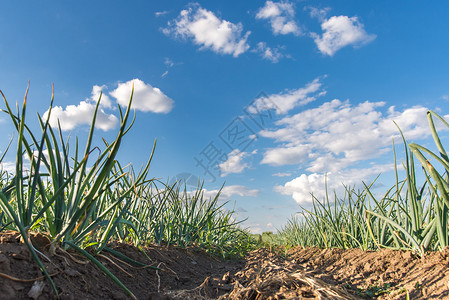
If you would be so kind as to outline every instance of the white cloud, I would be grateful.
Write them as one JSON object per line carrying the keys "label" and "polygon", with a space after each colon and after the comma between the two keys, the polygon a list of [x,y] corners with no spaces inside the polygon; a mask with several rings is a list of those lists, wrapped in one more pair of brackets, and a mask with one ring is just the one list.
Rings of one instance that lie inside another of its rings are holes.
{"label": "white cloud", "polygon": [[92,89],[90,100],[97,102],[100,98],[100,93],[101,95],[100,105],[106,108],[110,108],[112,107],[112,103],[109,97],[105,94],[101,94],[102,90],[106,89],[107,88],[106,85],[98,86],[99,85],[94,85]]}
{"label": "white cloud", "polygon": [[310,10],[310,16],[313,18],[317,18],[319,21],[324,22],[326,19],[327,14],[330,10],[330,8],[329,7],[323,8],[310,7],[306,7],[305,10]]}
{"label": "white cloud", "polygon": [[263,164],[268,164],[276,166],[293,164],[297,164],[304,161],[308,156],[309,151],[308,146],[300,145],[299,146],[287,147],[281,147],[267,150],[264,155],[263,160],[260,162]]}
{"label": "white cloud", "polygon": [[257,11],[256,19],[267,19],[270,21],[273,33],[276,35],[280,34],[285,35],[291,33],[295,35],[299,35],[302,33],[300,29],[294,20],[295,12],[293,4],[286,1],[276,2],[270,1],[266,1],[265,5]]}
{"label": "white cloud", "polygon": [[336,172],[358,161],[374,158],[389,150],[393,138],[400,138],[399,133],[393,121],[397,123],[407,138],[413,139],[426,137],[430,134],[427,123],[425,107],[417,106],[406,109],[401,112],[396,111],[394,107],[390,107],[385,116],[378,109],[384,106],[385,102],[364,102],[352,107],[349,101],[332,100],[316,108],[303,111],[292,116],[288,116],[276,122],[279,128],[275,130],[265,130],[260,132],[261,136],[274,139],[278,142],[282,143],[279,147],[267,150],[261,163],[276,165],[286,165],[307,163],[309,172]]}
{"label": "white cloud", "polygon": [[2,171],[6,171],[7,173],[14,174],[16,173],[16,163],[14,162],[0,162],[0,170]]}
{"label": "white cloud", "polygon": [[[157,88],[151,86],[138,79],[134,79],[125,83],[120,83],[116,89],[109,94],[117,99],[118,103],[123,106],[127,105],[131,94],[131,89],[133,81],[135,85],[133,101],[133,108],[144,111],[151,111],[157,113],[168,113],[172,108],[174,102]],[[71,130],[81,125],[90,125],[93,117],[97,101],[99,100],[101,91],[108,87],[104,86],[94,85],[91,94],[90,98],[84,100],[77,105],[69,105],[64,108],[60,106],[53,106],[50,117],[50,126],[57,127],[60,121],[62,131]],[[113,108],[112,102],[109,96],[103,93],[101,97],[100,104],[97,114],[95,127],[105,131],[111,130],[116,127],[119,121],[117,117],[113,114],[109,114],[104,110]],[[48,109],[43,115],[44,120],[48,117]]]}
{"label": "white cloud", "polygon": [[298,106],[303,106],[315,100],[319,97],[326,94],[325,90],[321,90],[322,83],[320,82],[320,78],[316,78],[316,79],[309,83],[304,87],[294,90],[288,91],[284,93],[277,94],[273,94],[266,97],[262,97],[257,99],[253,102],[252,106],[248,107],[248,111],[255,114],[260,111],[267,110],[275,110],[277,114],[283,114],[287,113],[294,108]]}
{"label": "white cloud", "polygon": [[[92,89],[92,93],[91,98],[80,102],[79,105],[68,105],[65,109],[60,106],[53,106],[50,117],[50,126],[54,127],[58,127],[58,119],[61,126],[62,131],[71,130],[80,125],[90,125],[92,120],[97,102],[101,91],[105,86],[94,85]],[[111,107],[111,101],[107,96],[103,94],[100,102],[100,106],[97,113],[97,117],[95,127],[105,131],[113,129],[118,123],[118,119],[115,115],[106,113],[103,108],[107,108]],[[48,113],[48,109],[43,116],[43,120],[46,120]]]}
{"label": "white cloud", "polygon": [[116,98],[118,103],[123,106],[125,106],[129,103],[133,82],[134,84],[134,93],[133,97],[132,108],[146,112],[150,111],[156,113],[167,113],[171,111],[173,107],[174,101],[163,93],[161,90],[146,83],[139,79],[134,79],[124,83],[119,83],[117,88],[109,94],[113,97]]}
{"label": "white cloud", "polygon": [[166,57],[164,59],[164,64],[169,68],[174,66],[175,64],[170,58]]}
{"label": "white cloud", "polygon": [[348,45],[359,46],[366,44],[372,41],[376,38],[376,35],[367,33],[364,28],[364,25],[359,22],[357,17],[349,17],[341,15],[342,16],[334,16],[322,22],[321,27],[323,31],[322,37],[315,33],[310,33],[321,53],[332,56],[340,49]]}
{"label": "white cloud", "polygon": [[449,95],[445,94],[447,95],[443,95],[441,98],[446,101],[449,101]]}
{"label": "white cloud", "polygon": [[312,195],[321,202],[325,197],[326,183],[329,195],[332,201],[333,194],[341,195],[345,192],[343,184],[349,187],[357,186],[361,188],[362,180],[378,174],[393,170],[393,164],[389,164],[387,165],[379,165],[375,167],[362,169],[349,169],[341,171],[337,173],[329,173],[325,175],[320,173],[313,173],[308,175],[303,174],[288,182],[283,185],[275,186],[274,190],[282,194],[290,196],[298,203],[303,205],[312,202]]}
{"label": "white cloud", "polygon": [[254,51],[260,54],[263,58],[272,62],[273,63],[277,63],[284,56],[283,54],[279,52],[279,48],[272,48],[267,46],[265,42],[258,42],[257,47]]}
{"label": "white cloud", "polygon": [[165,15],[169,12],[167,11],[157,11],[159,12],[155,12],[155,16],[158,17]]}
{"label": "white cloud", "polygon": [[243,162],[243,158],[249,155],[245,152],[241,152],[237,149],[234,150],[228,154],[228,159],[224,162],[220,164],[219,163],[219,167],[221,172],[221,177],[224,177],[232,173],[241,173],[245,170],[244,169],[248,167],[248,164]]}
{"label": "white cloud", "polygon": [[200,45],[202,49],[210,49],[217,53],[226,54],[230,54],[236,57],[250,49],[247,40],[250,33],[248,30],[242,37],[243,27],[241,23],[235,24],[228,21],[219,19],[214,13],[203,8],[198,4],[192,4],[189,8],[181,11],[177,19],[168,23],[168,27],[162,30],[167,35],[171,34],[184,38],[192,38],[195,44]]}
{"label": "white cloud", "polygon": [[164,64],[167,68],[167,69],[161,76],[161,78],[165,77],[169,72],[169,70],[167,70],[175,66],[175,64],[170,58],[166,57],[164,59]]}
{"label": "white cloud", "polygon": [[[229,185],[231,186],[226,186],[222,189],[219,200],[224,201],[228,201],[231,197],[235,195],[243,197],[245,196],[254,197],[258,196],[259,192],[259,190],[255,189],[251,189],[247,187],[240,185]],[[219,190],[211,190],[209,191],[205,189],[203,190],[205,198],[210,197],[215,197]]]}
{"label": "white cloud", "polygon": [[291,196],[298,202],[303,203],[311,200],[310,192],[321,197],[324,190],[324,174],[328,174],[329,190],[340,189],[342,183],[349,185],[359,183],[370,176],[375,175],[391,169],[393,165],[379,165],[360,169],[358,165],[363,162],[365,164],[379,157],[383,154],[391,151],[392,140],[401,141],[400,134],[394,122],[396,122],[408,140],[427,138],[431,134],[426,117],[427,108],[420,106],[414,106],[398,112],[393,105],[382,112],[381,108],[385,106],[384,102],[365,102],[353,105],[348,101],[341,101],[336,99],[325,103],[316,108],[306,110],[291,116],[287,116],[276,122],[277,129],[260,131],[260,136],[274,139],[280,146],[266,150],[261,163],[275,165],[298,165],[299,169],[304,169],[305,173],[281,186],[276,187],[276,191]]}
{"label": "white cloud", "polygon": [[281,177],[287,177],[292,175],[291,173],[287,172],[277,172],[279,173],[272,174],[272,176]]}

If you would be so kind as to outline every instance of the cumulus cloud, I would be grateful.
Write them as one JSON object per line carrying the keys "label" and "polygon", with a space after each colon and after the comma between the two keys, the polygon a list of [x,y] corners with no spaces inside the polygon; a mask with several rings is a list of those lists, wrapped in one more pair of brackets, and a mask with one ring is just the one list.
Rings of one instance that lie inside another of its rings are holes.
{"label": "cumulus cloud", "polygon": [[291,90],[283,93],[260,97],[261,98],[256,99],[248,109],[250,113],[256,114],[261,111],[266,110],[275,110],[277,114],[285,114],[294,108],[299,106],[303,106],[317,99],[317,98],[326,94],[326,91],[321,89],[322,85],[320,78],[316,78],[316,79],[309,83],[304,87],[295,90]]}
{"label": "cumulus cloud", "polygon": [[354,106],[348,101],[341,101],[336,99],[325,103],[316,108],[303,111],[292,116],[288,116],[276,122],[278,128],[274,130],[265,130],[260,132],[261,136],[274,139],[282,145],[266,151],[262,162],[274,165],[302,164],[307,161],[309,172],[322,172],[337,171],[355,162],[375,157],[388,151],[393,138],[400,138],[399,133],[393,121],[397,123],[407,138],[413,139],[427,137],[429,133],[426,116],[427,107],[417,106],[400,111],[396,111],[394,106],[388,108],[386,115],[381,113],[380,108],[385,106],[385,102],[371,102],[367,101]]}
{"label": "cumulus cloud", "polygon": [[[240,185],[232,185],[228,186],[225,186],[222,190],[220,196],[220,200],[222,201],[226,201],[230,199],[231,197],[235,195],[243,197],[245,196],[254,197],[258,196],[259,192],[259,190],[255,189],[251,189],[247,187]],[[219,190],[208,190],[204,189],[203,191],[205,197],[215,197]]]}
{"label": "cumulus cloud", "polygon": [[312,191],[317,197],[323,195],[324,185],[324,174],[327,174],[329,189],[341,189],[341,183],[349,185],[359,183],[370,176],[379,174],[392,169],[393,165],[376,165],[366,168],[359,168],[361,162],[367,163],[390,151],[393,139],[401,141],[400,134],[395,123],[400,127],[406,138],[411,140],[427,138],[430,134],[426,116],[427,108],[420,106],[415,106],[399,111],[393,105],[385,109],[386,102],[373,102],[367,101],[354,105],[347,101],[341,101],[336,99],[325,103],[316,108],[306,110],[291,116],[287,116],[276,122],[277,128],[272,130],[264,130],[260,132],[260,136],[273,139],[278,143],[277,147],[265,150],[261,163],[277,166],[286,165],[297,165],[304,173],[283,185],[276,187],[276,191],[291,196],[298,202],[310,201]]}
{"label": "cumulus cloud", "polygon": [[286,1],[276,2],[270,1],[266,1],[265,5],[259,9],[256,15],[256,19],[265,19],[269,20],[272,28],[273,33],[276,35],[280,34],[284,35],[289,34],[299,35],[302,33],[301,30],[294,20],[295,12],[293,4]]}
{"label": "cumulus cloud", "polygon": [[259,42],[255,51],[261,55],[261,57],[272,62],[273,63],[277,63],[284,56],[281,52],[280,54],[279,48],[274,48],[268,47],[266,43],[264,42]]}
{"label": "cumulus cloud", "polygon": [[[65,109],[60,106],[53,106],[50,116],[50,126],[54,127],[58,127],[58,119],[63,131],[71,130],[80,125],[90,125],[95,111],[96,103],[99,99],[100,93],[104,86],[95,85],[92,89],[91,97],[81,102],[77,105],[68,105]],[[115,115],[106,113],[103,108],[110,108],[112,104],[111,103],[110,98],[103,94],[100,101],[100,105],[97,116],[95,127],[105,131],[113,129],[118,123],[118,119]],[[48,109],[43,115],[43,119],[46,120],[48,113]]]}
{"label": "cumulus cloud", "polygon": [[275,186],[274,190],[282,194],[290,196],[298,203],[303,205],[312,202],[312,194],[319,202],[325,198],[326,185],[330,194],[333,194],[334,191],[340,195],[344,193],[345,185],[349,187],[356,185],[361,185],[361,181],[371,176],[393,170],[394,166],[393,164],[387,164],[385,165],[379,165],[372,168],[344,170],[336,173],[321,174],[323,173],[302,174],[292,180],[287,182],[283,185]]}
{"label": "cumulus cloud", "polygon": [[[98,86],[99,85],[94,85],[92,89],[90,100],[96,102],[99,100],[102,107],[109,108],[113,107],[112,106],[112,103],[110,99],[106,94],[102,94],[101,91],[107,88],[106,85]],[[101,96],[101,101],[100,98],[100,94]]]}
{"label": "cumulus cloud", "polygon": [[[117,103],[123,106],[127,105],[131,94],[132,83],[135,83],[133,102],[133,108],[143,111],[151,111],[157,113],[167,113],[172,109],[174,101],[167,96],[158,89],[138,79],[134,79],[125,83],[120,83],[116,89],[109,94],[109,95],[117,99]],[[90,97],[81,102],[77,105],[69,105],[64,108],[61,106],[54,106],[52,109],[49,122],[52,127],[57,127],[59,122],[63,131],[71,130],[81,125],[90,125],[94,114],[97,102],[100,98],[101,91],[107,89],[107,86],[94,85]],[[117,126],[119,122],[118,118],[113,114],[105,112],[108,109],[112,109],[114,103],[107,94],[103,93],[101,96],[100,105],[97,114],[95,127],[105,131],[111,130]],[[48,109],[43,115],[44,120],[48,117]]]}
{"label": "cumulus cloud", "polygon": [[163,113],[167,113],[171,111],[175,102],[163,93],[160,89],[152,86],[139,79],[134,79],[123,83],[119,83],[117,88],[109,94],[115,98],[120,105],[124,106],[128,105],[133,83],[134,83],[134,93],[133,97],[132,108],[145,112]]}
{"label": "cumulus cloud", "polygon": [[228,159],[224,162],[220,164],[219,165],[220,170],[221,172],[221,176],[224,177],[230,174],[235,173],[242,173],[248,166],[248,164],[243,162],[244,157],[248,156],[249,154],[245,152],[240,152],[237,148],[230,153],[228,155]]}
{"label": "cumulus cloud", "polygon": [[308,156],[308,149],[307,145],[298,145],[300,146],[286,147],[281,147],[267,150],[264,154],[263,160],[260,162],[263,164],[268,164],[276,166],[285,165],[297,164],[304,161]]}
{"label": "cumulus cloud", "polygon": [[229,54],[237,57],[241,54],[247,51],[250,47],[247,42],[248,37],[250,33],[249,31],[243,34],[243,27],[241,23],[235,24],[217,17],[214,13],[203,8],[198,4],[192,4],[189,8],[181,11],[178,18],[168,23],[168,27],[162,30],[167,35],[172,35],[183,38],[192,38],[194,43],[201,46],[201,49],[210,49],[216,53]]}
{"label": "cumulus cloud", "polygon": [[364,28],[364,24],[360,23],[357,17],[351,17],[340,15],[342,16],[334,16],[328,19],[323,20],[321,26],[323,33],[321,36],[315,33],[310,33],[321,53],[332,56],[340,49],[348,45],[361,46],[370,42],[376,38],[376,35],[367,33]]}

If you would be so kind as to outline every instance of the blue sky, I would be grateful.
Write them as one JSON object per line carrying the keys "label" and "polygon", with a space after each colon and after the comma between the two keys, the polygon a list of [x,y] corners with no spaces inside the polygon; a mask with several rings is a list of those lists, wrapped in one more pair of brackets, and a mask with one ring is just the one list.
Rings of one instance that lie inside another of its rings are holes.
{"label": "blue sky", "polygon": [[[449,17],[449,1],[433,1],[431,5],[418,1],[233,1],[195,2],[177,1],[2,1],[0,21],[0,88],[11,103],[21,102],[29,79],[28,120],[38,131],[36,113],[44,115],[49,105],[52,82],[55,86],[55,108],[52,114],[52,125],[59,118],[65,133],[85,138],[91,116],[100,91],[103,91],[100,119],[97,124],[96,141],[101,146],[101,137],[112,140],[118,128],[118,105],[126,105],[132,83],[135,87],[134,107],[137,115],[136,122],[121,149],[119,160],[140,167],[150,154],[154,139],[158,139],[151,175],[166,180],[189,177],[205,180],[205,195],[211,195],[225,182],[221,201],[230,200],[228,208],[236,207],[238,219],[248,218],[245,225],[255,232],[279,229],[293,213],[310,204],[312,191],[318,198],[322,197],[325,173],[330,188],[340,190],[342,182],[353,185],[382,173],[379,185],[390,186],[393,158],[391,150],[392,138],[399,136],[393,121],[400,125],[408,140],[431,146],[425,111],[432,109],[449,118]],[[0,116],[1,152],[5,148],[14,130],[5,116]],[[6,156],[3,167],[9,169],[14,159],[13,153]]]}

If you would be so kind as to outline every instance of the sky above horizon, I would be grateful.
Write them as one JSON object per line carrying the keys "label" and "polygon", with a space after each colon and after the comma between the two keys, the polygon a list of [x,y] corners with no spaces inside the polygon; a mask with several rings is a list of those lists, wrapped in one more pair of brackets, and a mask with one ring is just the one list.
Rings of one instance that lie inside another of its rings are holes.
{"label": "sky above horizon", "polygon": [[[224,185],[220,200],[229,202],[225,207],[236,210],[237,220],[248,218],[243,225],[256,233],[279,230],[296,211],[311,205],[311,192],[319,199],[323,199],[325,177],[329,189],[343,192],[342,184],[357,186],[382,174],[375,189],[380,193],[393,184],[393,138],[401,155],[401,140],[395,121],[409,140],[433,148],[425,114],[430,108],[449,119],[449,1],[433,1],[431,5],[420,1],[230,1],[126,1],[2,1],[0,7],[0,88],[10,103],[21,103],[29,80],[27,117],[35,131],[39,133],[36,112],[45,117],[50,102],[51,84],[55,85],[55,105],[51,114],[51,123],[54,127],[59,119],[65,135],[79,136],[81,141],[86,137],[95,106],[102,91],[95,141],[101,146],[101,137],[112,141],[118,129],[119,113],[117,106],[126,107],[134,84],[133,106],[137,120],[121,147],[118,158],[122,164],[132,163],[137,170],[149,158],[155,138],[157,144],[150,175],[168,182],[183,178],[192,189],[198,180],[204,180],[205,196],[212,196]],[[5,114],[0,116],[0,156],[15,131]],[[14,151],[6,155],[2,168],[10,170],[14,163]],[[443,144],[448,139],[447,131],[442,131]]]}

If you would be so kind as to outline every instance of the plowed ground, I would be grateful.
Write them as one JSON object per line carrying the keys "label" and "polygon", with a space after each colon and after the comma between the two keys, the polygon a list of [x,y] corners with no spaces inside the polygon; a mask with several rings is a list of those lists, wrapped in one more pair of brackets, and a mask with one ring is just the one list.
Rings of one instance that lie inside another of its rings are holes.
{"label": "plowed ground", "polygon": [[[421,259],[410,252],[389,250],[373,251],[306,248],[293,248],[287,251],[271,251],[265,248],[251,252],[244,259],[223,261],[195,249],[185,249],[161,246],[150,246],[140,250],[129,245],[114,243],[109,247],[137,261],[162,270],[132,265],[105,251],[97,258],[133,292],[137,299],[407,299],[407,294],[410,299],[449,299],[449,247],[440,252],[431,252]],[[50,261],[42,258],[57,287],[61,299],[131,299],[128,295],[96,266],[75,252],[58,249],[54,255],[49,254],[49,240],[41,235],[32,235],[32,242]],[[54,295],[47,280],[42,278],[42,273],[37,266],[25,245],[21,242],[19,234],[14,232],[0,232],[0,299],[55,299]]]}

